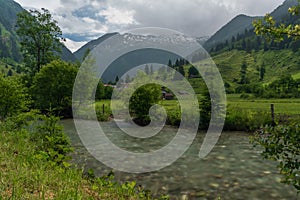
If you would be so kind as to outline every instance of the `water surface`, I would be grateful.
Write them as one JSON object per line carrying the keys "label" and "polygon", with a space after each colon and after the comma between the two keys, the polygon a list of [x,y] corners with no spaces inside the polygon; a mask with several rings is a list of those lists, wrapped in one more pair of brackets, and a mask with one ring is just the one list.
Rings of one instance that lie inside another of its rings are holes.
{"label": "water surface", "polygon": [[[288,186],[280,183],[280,176],[275,162],[262,159],[260,155],[260,149],[249,144],[249,134],[242,132],[223,132],[219,141],[211,153],[204,159],[198,159],[198,153],[204,137],[204,133],[199,133],[191,147],[181,158],[171,165],[161,170],[155,172],[140,174],[132,174],[116,171],[114,171],[117,180],[122,182],[126,181],[133,180],[155,194],[170,194],[172,199],[181,199],[187,197],[190,199],[214,199],[218,198],[231,200],[242,199],[276,199],[280,200],[285,199],[289,200],[300,199],[292,186]],[[121,132],[114,122],[104,122],[100,123],[102,128],[112,142],[124,149],[136,152],[146,152],[158,149],[167,144],[173,138],[176,133],[177,129],[172,127],[165,127],[160,134],[148,140],[142,139],[134,139]],[[93,158],[86,150],[83,146],[78,136],[74,127],[73,120],[62,120],[66,133],[70,137],[75,150],[73,154],[73,162],[86,169],[92,168],[98,176],[106,175],[112,170]]]}

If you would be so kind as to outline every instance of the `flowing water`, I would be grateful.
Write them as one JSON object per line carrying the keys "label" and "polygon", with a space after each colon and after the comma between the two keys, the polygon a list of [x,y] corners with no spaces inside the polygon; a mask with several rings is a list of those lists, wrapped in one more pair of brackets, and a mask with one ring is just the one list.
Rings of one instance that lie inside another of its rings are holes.
{"label": "flowing water", "polygon": [[[155,172],[139,174],[132,174],[116,171],[114,171],[117,180],[121,182],[134,180],[145,188],[150,190],[154,195],[165,194],[169,194],[172,199],[204,199],[216,199],[219,197],[230,200],[243,199],[285,199],[289,200],[300,199],[296,191],[293,187],[280,183],[280,176],[275,162],[262,159],[260,155],[260,149],[249,144],[249,134],[242,132],[224,132],[212,152],[204,159],[199,159],[198,154],[204,137],[204,133],[199,133],[188,151],[179,159],[171,165],[165,168]],[[173,138],[176,133],[177,129],[172,127],[165,127],[161,133],[147,141],[143,140],[133,139],[121,132],[114,122],[105,122],[100,123],[102,128],[111,141],[121,148],[136,152],[143,152],[154,149],[158,149],[167,144]],[[66,133],[70,137],[75,150],[73,157],[73,162],[86,169],[94,169],[96,175],[101,176],[106,175],[112,170],[101,163],[92,157],[83,146],[77,134],[72,120],[62,120]]]}

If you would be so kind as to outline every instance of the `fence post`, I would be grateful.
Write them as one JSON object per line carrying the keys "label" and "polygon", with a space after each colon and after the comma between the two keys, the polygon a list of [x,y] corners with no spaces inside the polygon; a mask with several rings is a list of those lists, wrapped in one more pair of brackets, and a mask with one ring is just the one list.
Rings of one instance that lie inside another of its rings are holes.
{"label": "fence post", "polygon": [[105,109],[105,105],[103,103],[102,108],[102,112],[104,116]]}
{"label": "fence post", "polygon": [[272,122],[272,126],[275,126],[275,117],[274,104],[271,104],[271,112]]}

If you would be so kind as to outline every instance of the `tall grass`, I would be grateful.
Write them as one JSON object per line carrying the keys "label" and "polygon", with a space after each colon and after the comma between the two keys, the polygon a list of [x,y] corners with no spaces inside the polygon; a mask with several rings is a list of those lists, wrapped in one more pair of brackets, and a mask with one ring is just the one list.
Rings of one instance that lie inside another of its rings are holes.
{"label": "tall grass", "polygon": [[[45,148],[41,150],[41,141],[37,142],[38,138],[33,139],[32,128],[28,123],[17,123],[16,120],[8,120],[5,122],[0,122],[0,199],[14,199],[18,200],[23,199],[60,199],[64,200],[69,199],[139,199],[153,199],[150,192],[136,186],[136,182],[128,182],[121,184],[115,182],[113,176],[109,176],[98,178],[93,176],[92,173],[85,174],[82,169],[61,164],[54,162],[54,158],[46,159],[41,152],[48,153]],[[46,147],[55,149],[55,146],[49,147],[50,143]],[[160,198],[163,199],[168,199],[167,195]],[[60,143],[55,145],[62,145]],[[67,160],[63,158],[65,162]]]}

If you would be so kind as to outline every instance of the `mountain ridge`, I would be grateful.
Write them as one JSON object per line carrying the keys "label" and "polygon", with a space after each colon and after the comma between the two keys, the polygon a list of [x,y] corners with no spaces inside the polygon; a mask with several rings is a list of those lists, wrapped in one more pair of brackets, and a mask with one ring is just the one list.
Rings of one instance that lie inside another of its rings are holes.
{"label": "mountain ridge", "polygon": [[[239,14],[223,26],[205,42],[203,46],[208,50],[209,50],[213,47],[219,43],[226,42],[224,41],[229,40],[234,36],[235,38],[238,34],[242,34],[245,30],[246,29],[250,30],[254,28],[252,24],[253,20],[261,18],[263,18],[263,16],[250,16],[243,14]],[[297,5],[299,2],[296,0],[286,0],[279,6],[273,10],[273,11],[269,14],[274,17],[274,19],[280,22],[281,21],[287,16],[289,15],[288,10],[289,7]]]}

